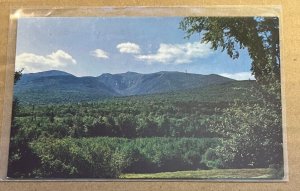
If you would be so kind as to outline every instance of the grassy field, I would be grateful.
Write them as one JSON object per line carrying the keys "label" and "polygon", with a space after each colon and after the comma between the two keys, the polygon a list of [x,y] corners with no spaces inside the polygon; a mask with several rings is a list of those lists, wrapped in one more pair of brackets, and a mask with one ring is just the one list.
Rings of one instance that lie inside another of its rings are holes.
{"label": "grassy field", "polygon": [[188,171],[166,172],[157,173],[137,174],[124,174],[119,178],[132,179],[241,179],[239,178],[246,179],[271,179],[273,176],[273,170],[268,168],[260,168],[258,169],[220,169],[204,170]]}

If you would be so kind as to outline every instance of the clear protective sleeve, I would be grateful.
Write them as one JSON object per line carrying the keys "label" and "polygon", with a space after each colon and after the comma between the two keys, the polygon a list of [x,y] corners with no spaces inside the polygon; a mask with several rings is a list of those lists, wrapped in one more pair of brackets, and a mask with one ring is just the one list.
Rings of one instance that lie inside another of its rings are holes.
{"label": "clear protective sleeve", "polygon": [[[255,179],[231,178],[227,179],[222,178],[194,179],[190,178],[184,179],[142,179],[127,179],[95,178],[65,178],[61,179],[53,178],[31,178],[27,179],[17,178],[7,178],[9,156],[10,134],[11,130],[13,101],[14,82],[17,42],[18,38],[17,33],[19,19],[30,18],[82,18],[80,19],[95,17],[114,18],[112,17],[127,18],[132,17],[136,18],[153,17],[229,17],[279,17],[280,49],[283,49],[282,36],[282,21],[281,17],[282,11],[281,6],[205,6],[201,7],[189,6],[141,7],[52,7],[24,7],[20,8],[16,7],[11,9],[9,27],[7,55],[6,71],[0,73],[5,73],[4,91],[1,95],[4,102],[2,110],[3,117],[1,122],[0,167],[0,176],[1,180],[6,181],[77,181],[202,181],[241,182],[275,182],[288,181],[288,170],[285,116],[285,91],[284,93],[285,85],[284,75],[281,75],[281,92],[282,114],[283,147],[284,175],[282,179],[275,180],[269,179]],[[282,74],[285,69],[282,53],[284,51],[280,51],[280,69]]]}

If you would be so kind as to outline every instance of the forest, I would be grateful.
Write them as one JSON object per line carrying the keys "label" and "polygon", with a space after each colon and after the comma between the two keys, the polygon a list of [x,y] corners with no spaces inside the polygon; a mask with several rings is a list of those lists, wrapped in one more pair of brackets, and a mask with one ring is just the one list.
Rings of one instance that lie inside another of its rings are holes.
{"label": "forest", "polygon": [[[47,104],[41,105],[16,103],[18,109],[14,111],[14,116],[11,144],[11,167],[9,172],[11,177],[77,178],[117,178],[125,173],[148,173],[221,168],[267,168],[271,165],[280,163],[280,155],[270,157],[270,153],[264,153],[266,148],[259,146],[260,142],[253,146],[257,157],[245,157],[244,161],[237,157],[227,161],[223,160],[218,150],[224,146],[223,139],[229,139],[217,131],[218,122],[225,114],[228,107],[236,104],[251,107],[255,106],[260,112],[263,105],[262,100],[257,100],[257,85],[255,81],[239,81],[216,85],[205,88],[149,95],[112,98],[98,101],[61,104]],[[256,140],[260,136],[266,136],[266,131],[251,132]],[[265,141],[271,141],[275,138],[270,135]],[[257,113],[250,113],[250,117],[257,117]],[[278,146],[272,145],[275,149],[274,153],[278,151]],[[267,110],[264,115],[270,116]]]}

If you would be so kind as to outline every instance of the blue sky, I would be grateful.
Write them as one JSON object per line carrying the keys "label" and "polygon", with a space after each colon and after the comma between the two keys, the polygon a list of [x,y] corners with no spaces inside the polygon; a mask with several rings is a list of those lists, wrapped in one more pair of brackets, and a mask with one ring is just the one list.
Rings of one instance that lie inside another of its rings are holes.
{"label": "blue sky", "polygon": [[200,37],[198,33],[189,39],[184,39],[185,33],[178,28],[181,17],[151,17],[145,18],[141,17],[137,18],[133,17],[111,17],[101,18],[91,17],[87,18],[22,18],[18,20],[17,46],[16,57],[16,70],[24,69],[24,73],[28,73],[49,70],[60,70],[68,72],[78,76],[98,76],[104,73],[123,73],[129,71],[144,73],[151,73],[161,71],[177,71],[204,74],[218,74],[237,79],[247,79],[251,76],[250,71],[250,60],[246,50],[241,50],[239,59],[233,60],[224,52],[211,50],[209,44],[204,44],[200,43]]}

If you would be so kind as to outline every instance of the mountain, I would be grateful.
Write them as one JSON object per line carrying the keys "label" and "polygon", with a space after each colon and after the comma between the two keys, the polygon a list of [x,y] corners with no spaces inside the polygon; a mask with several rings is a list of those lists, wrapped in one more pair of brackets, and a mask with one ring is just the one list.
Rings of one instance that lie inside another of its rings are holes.
{"label": "mountain", "polygon": [[213,84],[218,84],[233,81],[232,79],[227,78],[217,75],[212,74],[210,75],[192,74],[188,73],[176,72],[162,71],[156,73],[146,74],[142,74],[131,72],[124,73],[120,74],[104,74],[98,77],[100,81],[114,89],[117,92],[122,95],[137,95],[158,93],[181,90],[189,89],[199,87],[204,87]]}
{"label": "mountain", "polygon": [[14,95],[21,101],[28,103],[58,103],[62,102],[85,101],[93,100],[115,96],[119,96],[119,94],[109,87],[102,83],[95,77],[77,77],[67,73],[61,72],[55,72],[51,71],[48,73],[46,72],[30,74],[24,74],[14,87]]}
{"label": "mountain", "polygon": [[35,73],[31,73],[23,74],[22,77],[22,82],[26,82],[39,78],[44,77],[61,76],[73,76],[73,75],[66,72],[61,71],[57,70],[51,70],[42,72]]}
{"label": "mountain", "polygon": [[234,81],[234,80],[213,74],[209,75],[194,74],[178,72],[170,72],[164,71],[148,74],[142,74],[133,72],[129,72],[118,74],[103,74],[97,77],[77,77],[71,74],[65,72],[54,70],[44,72],[24,74],[14,87],[14,94],[21,101],[28,103],[55,103],[81,101],[89,101],[111,97],[120,96],[141,95],[177,91],[181,91],[189,89],[206,87],[212,85],[220,84]]}

